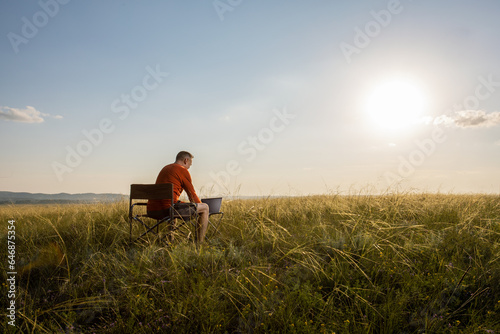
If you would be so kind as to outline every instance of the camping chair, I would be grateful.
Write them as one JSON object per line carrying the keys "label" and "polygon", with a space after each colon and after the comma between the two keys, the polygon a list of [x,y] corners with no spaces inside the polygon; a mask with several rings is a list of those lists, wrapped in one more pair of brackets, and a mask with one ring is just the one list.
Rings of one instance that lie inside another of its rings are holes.
{"label": "camping chair", "polygon": [[[132,225],[134,220],[145,227],[146,231],[139,236],[136,240],[141,238],[150,232],[159,236],[159,227],[162,223],[166,223],[170,226],[168,234],[171,239],[174,232],[179,232],[189,238],[190,230],[188,225],[186,233],[179,230],[186,225],[189,220],[195,228],[196,226],[192,221],[197,216],[195,203],[183,203],[183,207],[194,208],[190,214],[186,215],[181,215],[176,209],[175,205],[171,205],[166,216],[160,219],[148,215],[145,209],[148,200],[152,199],[156,200],[163,199],[173,201],[173,186],[170,182],[165,184],[132,184],[130,192],[129,211],[130,237],[130,241],[132,241]],[[178,227],[173,225],[176,219],[182,220]],[[156,223],[148,225],[146,222],[153,219]],[[143,209],[139,210],[142,205]]]}
{"label": "camping chair", "polygon": [[[211,234],[210,232],[210,237],[212,237],[218,232],[218,228],[222,220],[224,213],[220,211],[222,199],[222,197],[217,197],[213,198],[207,198],[201,199],[201,202],[209,205],[209,225],[213,228]],[[214,215],[220,215],[219,220],[214,220],[210,218]]]}

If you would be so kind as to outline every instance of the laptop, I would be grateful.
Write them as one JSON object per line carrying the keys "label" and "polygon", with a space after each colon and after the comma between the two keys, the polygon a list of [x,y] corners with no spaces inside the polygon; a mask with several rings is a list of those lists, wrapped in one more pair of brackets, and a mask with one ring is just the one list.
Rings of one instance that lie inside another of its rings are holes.
{"label": "laptop", "polygon": [[221,212],[220,211],[222,199],[222,197],[216,197],[214,198],[205,198],[201,199],[201,202],[204,203],[208,204],[209,208],[209,214],[213,214]]}

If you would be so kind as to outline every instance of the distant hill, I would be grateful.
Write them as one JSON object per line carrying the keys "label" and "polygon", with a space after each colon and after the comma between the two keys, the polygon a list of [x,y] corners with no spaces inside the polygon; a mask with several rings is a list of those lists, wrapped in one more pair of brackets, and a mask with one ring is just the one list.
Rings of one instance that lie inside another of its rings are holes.
{"label": "distant hill", "polygon": [[62,203],[85,203],[108,202],[120,201],[127,195],[106,193],[102,194],[91,193],[71,194],[66,193],[52,194],[18,192],[0,191],[0,204],[39,204]]}

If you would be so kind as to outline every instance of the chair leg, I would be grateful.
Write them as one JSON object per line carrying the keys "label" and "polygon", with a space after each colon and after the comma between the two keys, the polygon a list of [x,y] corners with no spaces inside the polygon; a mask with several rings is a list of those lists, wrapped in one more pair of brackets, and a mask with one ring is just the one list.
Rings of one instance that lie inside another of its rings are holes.
{"label": "chair leg", "polygon": [[[147,230],[139,236],[136,240],[140,239],[141,238],[148,233],[152,232],[153,233],[157,235],[159,235],[159,225],[165,222],[169,222],[170,220],[171,219],[167,219],[163,220],[157,220],[156,224],[150,227],[143,223]],[[154,230],[156,227],[156,233]]]}
{"label": "chair leg", "polygon": [[[213,229],[213,230],[210,234],[210,238],[214,236],[215,234],[219,232],[218,229],[219,226],[222,220],[224,214],[223,212],[219,212],[217,213],[213,213],[210,215],[209,216],[209,224]],[[214,215],[220,215],[220,218],[214,224],[210,219],[210,217]]]}
{"label": "chair leg", "polygon": [[[130,240],[132,243],[132,220],[135,220],[142,224],[147,230],[134,240],[139,240],[149,233],[153,233],[158,236],[160,235],[159,229],[159,225],[163,223],[168,223],[167,232],[167,240],[170,244],[173,241],[176,235],[181,235],[188,240],[192,236],[196,236],[198,231],[198,224],[197,220],[198,216],[191,219],[184,219],[180,218],[174,219],[167,218],[163,220],[156,220],[156,224],[149,226],[141,220],[134,217],[130,222]],[[182,221],[178,225],[174,223],[179,219]],[[194,227],[194,233],[192,232]]]}

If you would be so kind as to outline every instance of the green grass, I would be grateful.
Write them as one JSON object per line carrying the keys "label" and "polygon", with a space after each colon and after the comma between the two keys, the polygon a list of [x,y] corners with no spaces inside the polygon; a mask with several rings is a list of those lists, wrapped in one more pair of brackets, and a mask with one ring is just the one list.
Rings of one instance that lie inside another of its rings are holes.
{"label": "green grass", "polygon": [[[226,213],[219,233],[198,248],[189,240],[178,240],[170,247],[153,238],[132,243],[128,241],[127,203],[87,205],[17,206],[0,206],[2,270],[2,282],[6,282],[7,246],[7,220],[16,219],[16,256],[18,272],[23,265],[32,264],[17,276],[17,331],[31,333],[149,333],[153,332],[196,333],[500,333],[500,196],[491,195],[396,194],[381,196],[319,196],[225,201],[222,210]],[[6,317],[7,298],[2,297],[2,331],[9,332]],[[6,297],[8,285],[2,283],[2,295]],[[141,231],[137,224],[132,232],[137,236]]]}

